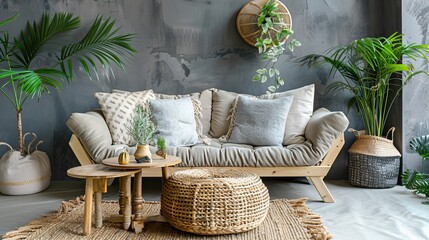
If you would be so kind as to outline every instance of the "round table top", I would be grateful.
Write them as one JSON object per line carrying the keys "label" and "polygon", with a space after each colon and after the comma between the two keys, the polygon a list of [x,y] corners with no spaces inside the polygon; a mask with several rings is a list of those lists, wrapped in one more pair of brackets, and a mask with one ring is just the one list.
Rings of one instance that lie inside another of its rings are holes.
{"label": "round table top", "polygon": [[152,168],[156,168],[172,166],[180,163],[182,159],[178,158],[180,157],[167,155],[167,158],[165,159],[157,155],[153,154],[152,157],[152,162],[148,163],[137,163],[134,157],[135,156],[130,156],[130,162],[126,165],[120,165],[118,162],[117,157],[109,158],[102,161],[102,164],[106,165],[106,166],[118,169],[133,169]]}
{"label": "round table top", "polygon": [[124,171],[126,170],[113,169],[109,167],[105,166],[101,164],[89,164],[71,168],[67,170],[67,175],[71,177],[78,178],[86,178],[90,177],[95,178],[114,178],[118,177],[129,176],[134,174],[139,171],[137,170],[130,170]]}

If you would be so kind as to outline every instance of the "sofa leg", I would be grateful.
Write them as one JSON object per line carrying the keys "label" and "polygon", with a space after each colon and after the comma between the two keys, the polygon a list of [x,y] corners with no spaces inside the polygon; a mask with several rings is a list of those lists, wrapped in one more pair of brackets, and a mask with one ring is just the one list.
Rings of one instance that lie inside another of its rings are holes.
{"label": "sofa leg", "polygon": [[309,181],[316,189],[323,200],[325,202],[330,203],[334,203],[335,201],[333,197],[325,184],[323,180],[323,177],[307,177],[307,178]]}

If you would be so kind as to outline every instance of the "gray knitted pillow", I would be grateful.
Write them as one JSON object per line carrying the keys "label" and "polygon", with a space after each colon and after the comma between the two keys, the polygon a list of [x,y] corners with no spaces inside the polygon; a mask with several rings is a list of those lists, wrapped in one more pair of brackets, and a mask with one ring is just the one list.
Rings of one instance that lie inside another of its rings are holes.
{"label": "gray knitted pillow", "polygon": [[282,146],[287,118],[290,107],[292,103],[293,97],[288,97],[270,100],[264,100],[241,96],[238,96],[233,119],[233,127],[231,135],[227,142],[247,144],[257,146]]}

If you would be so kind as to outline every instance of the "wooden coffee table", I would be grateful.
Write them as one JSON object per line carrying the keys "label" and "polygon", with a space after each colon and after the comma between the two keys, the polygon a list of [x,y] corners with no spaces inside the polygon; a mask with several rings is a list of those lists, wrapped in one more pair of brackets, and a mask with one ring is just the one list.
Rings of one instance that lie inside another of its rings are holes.
{"label": "wooden coffee table", "polygon": [[[103,160],[102,163],[107,166],[112,168],[124,170],[137,170],[135,174],[134,181],[133,193],[132,198],[132,208],[133,218],[131,222],[131,226],[136,233],[140,233],[144,227],[143,205],[142,190],[142,168],[162,168],[162,176],[165,181],[168,177],[168,167],[173,166],[180,163],[181,159],[175,156],[168,156],[164,159],[155,154],[151,156],[153,159],[151,163],[137,163],[132,155],[129,164],[125,165],[120,165],[118,162],[116,157]],[[122,215],[120,219],[124,219],[124,221],[129,221],[123,217]]]}
{"label": "wooden coffee table", "polygon": [[75,167],[67,170],[67,175],[76,178],[86,179],[85,195],[84,224],[83,231],[84,235],[89,235],[91,231],[91,222],[92,208],[93,194],[95,199],[95,227],[99,229],[102,225],[102,216],[101,203],[102,193],[107,192],[107,179],[120,177],[122,183],[120,187],[120,190],[126,198],[128,195],[128,200],[124,202],[123,208],[128,210],[124,210],[124,229],[128,229],[130,225],[130,221],[127,220],[131,213],[131,199],[130,194],[131,176],[140,171],[136,170],[126,170],[114,169],[98,164],[92,164]]}

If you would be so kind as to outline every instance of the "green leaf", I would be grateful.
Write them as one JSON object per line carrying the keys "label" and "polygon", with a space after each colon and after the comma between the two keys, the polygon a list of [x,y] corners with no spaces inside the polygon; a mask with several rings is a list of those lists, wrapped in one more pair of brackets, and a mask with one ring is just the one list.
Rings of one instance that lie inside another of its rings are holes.
{"label": "green leaf", "polygon": [[0,27],[5,25],[11,22],[16,20],[20,14],[18,13],[16,14],[15,15],[11,17],[0,21]]}
{"label": "green leaf", "polygon": [[270,59],[269,55],[267,54],[263,54],[262,59],[262,61],[266,61]]}
{"label": "green leaf", "polygon": [[266,75],[262,75],[261,82],[264,83],[267,81],[267,76]]}
{"label": "green leaf", "polygon": [[261,79],[261,75],[259,74],[257,74],[253,76],[252,81],[260,81]]}
{"label": "green leaf", "polygon": [[276,75],[280,75],[280,73],[278,69],[276,68],[274,68]]}
{"label": "green leaf", "polygon": [[284,85],[284,79],[280,76],[279,75],[276,79],[278,84],[282,86]]}
{"label": "green leaf", "polygon": [[269,29],[267,25],[266,24],[262,24],[261,26],[262,30],[262,33],[265,34],[267,33]]}
{"label": "green leaf", "polygon": [[273,93],[277,91],[277,88],[274,86],[269,86],[268,89],[271,93]]}
{"label": "green leaf", "polygon": [[270,68],[269,71],[269,76],[272,77],[275,75],[275,69],[274,68]]}
{"label": "green leaf", "polygon": [[265,38],[263,41],[263,44],[268,45],[270,45],[272,42],[273,41],[269,38]]}

